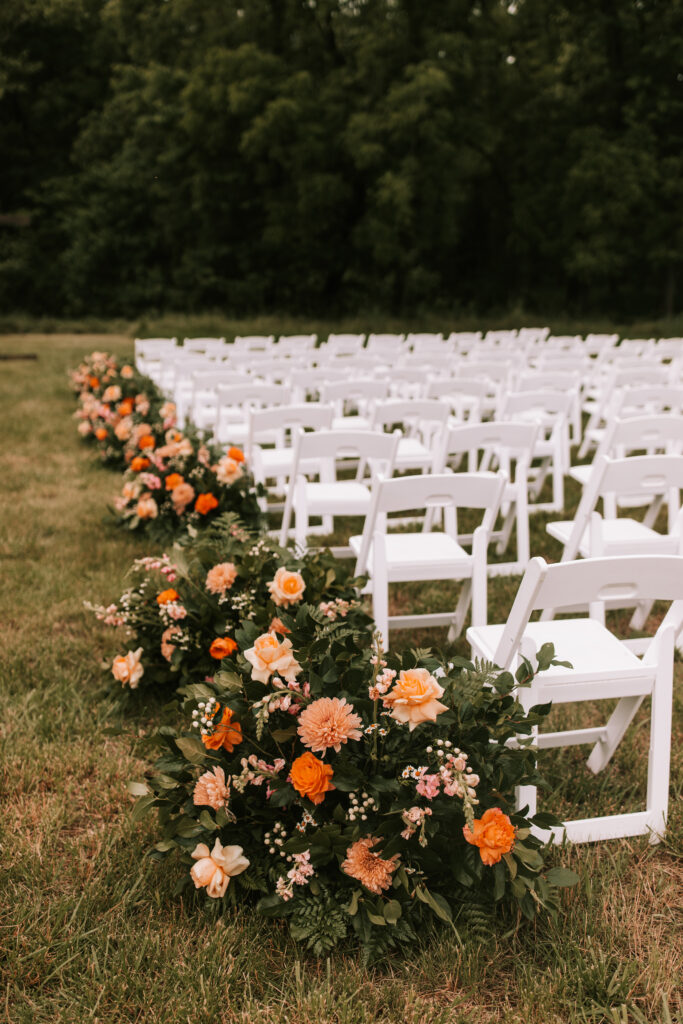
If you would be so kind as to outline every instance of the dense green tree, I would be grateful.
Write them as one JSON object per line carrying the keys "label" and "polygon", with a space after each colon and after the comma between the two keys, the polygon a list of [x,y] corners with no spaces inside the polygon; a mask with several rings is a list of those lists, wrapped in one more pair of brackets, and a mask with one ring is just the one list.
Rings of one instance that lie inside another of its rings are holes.
{"label": "dense green tree", "polygon": [[427,307],[489,309],[521,304],[543,310],[626,315],[677,311],[683,260],[683,0],[6,0],[0,7],[0,235],[0,303],[40,311],[129,315],[147,308],[285,309],[311,313],[366,308],[403,312]]}

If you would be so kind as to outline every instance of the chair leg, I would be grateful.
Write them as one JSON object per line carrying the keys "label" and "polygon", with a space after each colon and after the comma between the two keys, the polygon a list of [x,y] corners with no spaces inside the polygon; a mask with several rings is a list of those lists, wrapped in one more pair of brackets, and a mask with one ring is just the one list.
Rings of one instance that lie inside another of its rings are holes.
{"label": "chair leg", "polygon": [[607,765],[639,708],[643,700],[642,696],[636,697],[627,697],[620,699],[615,710],[610,717],[606,725],[607,734],[604,740],[600,740],[594,747],[588,759],[587,766],[592,772],[597,774]]}
{"label": "chair leg", "polygon": [[374,536],[373,543],[372,574],[371,573],[372,591],[373,613],[377,629],[381,633],[384,652],[389,648],[388,582],[385,552],[385,538],[381,532],[377,531]]}
{"label": "chair leg", "polygon": [[298,546],[305,547],[308,533],[309,525],[308,510],[306,498],[306,479],[302,476],[297,478],[296,485],[295,512],[295,541]]}
{"label": "chair leg", "polygon": [[472,595],[472,584],[471,579],[466,579],[463,583],[462,590],[457,604],[452,623],[449,629],[448,638],[449,642],[454,641],[462,632]]}
{"label": "chair leg", "polygon": [[655,601],[642,601],[636,606],[629,624],[629,628],[636,630],[642,630],[646,621],[649,616]]}
{"label": "chair leg", "polygon": [[652,693],[651,726],[647,789],[647,808],[652,818],[652,830],[649,841],[653,844],[659,842],[667,822],[672,720],[673,684],[673,658],[674,632],[673,628],[668,628],[663,635],[658,669]]}

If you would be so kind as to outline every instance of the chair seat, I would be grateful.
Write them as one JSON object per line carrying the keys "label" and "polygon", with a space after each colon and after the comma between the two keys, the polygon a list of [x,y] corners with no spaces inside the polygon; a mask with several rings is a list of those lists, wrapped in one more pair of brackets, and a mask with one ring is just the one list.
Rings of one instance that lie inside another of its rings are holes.
{"label": "chair seat", "polygon": [[[449,535],[444,533],[435,532],[431,533],[393,533],[385,534],[385,553],[389,582],[415,580],[448,579],[459,579],[472,575],[472,556]],[[360,552],[362,536],[350,537],[349,545],[357,556]],[[372,563],[373,549],[371,544],[368,562]]]}
{"label": "chair seat", "polygon": [[428,466],[433,462],[434,455],[429,449],[416,438],[409,438],[403,437],[399,440],[395,462],[395,467],[401,469]]}
{"label": "chair seat", "polygon": [[583,486],[585,486],[590,476],[593,469],[593,465],[590,463],[570,467],[569,471],[569,475]]}
{"label": "chair seat", "polygon": [[353,481],[338,481],[329,483],[306,483],[306,501],[309,515],[331,514],[338,515],[364,515],[368,512],[370,504],[370,490],[363,484]]}
{"label": "chair seat", "polygon": [[[602,519],[602,534],[605,556],[624,554],[678,554],[679,538],[660,534],[637,521],[629,518]],[[574,525],[572,521],[560,521],[547,524],[547,533],[563,544],[567,543]],[[583,558],[591,557],[590,538],[590,529],[586,528],[580,542],[578,552]]]}
{"label": "chair seat", "polygon": [[214,429],[213,440],[221,445],[236,444],[240,445],[245,443],[248,437],[248,427],[246,422],[223,422],[217,430]]}
{"label": "chair seat", "polygon": [[369,419],[360,415],[350,415],[346,416],[334,417],[332,424],[332,429],[337,430],[371,430],[372,426]]}
{"label": "chair seat", "polygon": [[[573,669],[560,666],[550,667],[542,676],[544,685],[573,685],[592,681],[607,682],[611,679],[641,679],[648,676],[649,670],[645,668],[635,654],[595,619],[561,619],[529,623],[524,632],[523,639],[532,641],[537,651],[545,642],[554,644],[556,658],[570,662]],[[467,639],[472,647],[473,656],[492,661],[506,626],[502,624],[468,628]],[[576,699],[585,699],[584,693]],[[596,688],[596,699],[600,696]]]}

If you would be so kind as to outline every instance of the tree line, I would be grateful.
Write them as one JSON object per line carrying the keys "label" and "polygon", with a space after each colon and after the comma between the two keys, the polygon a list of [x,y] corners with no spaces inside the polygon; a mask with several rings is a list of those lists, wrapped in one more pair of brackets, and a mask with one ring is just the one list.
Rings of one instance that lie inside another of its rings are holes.
{"label": "tree line", "polygon": [[149,309],[226,309],[236,313],[270,310],[332,315],[357,310],[486,310],[512,308],[621,316],[677,312],[683,255],[683,0],[30,0],[2,0],[0,21],[0,305],[42,313],[130,315]]}

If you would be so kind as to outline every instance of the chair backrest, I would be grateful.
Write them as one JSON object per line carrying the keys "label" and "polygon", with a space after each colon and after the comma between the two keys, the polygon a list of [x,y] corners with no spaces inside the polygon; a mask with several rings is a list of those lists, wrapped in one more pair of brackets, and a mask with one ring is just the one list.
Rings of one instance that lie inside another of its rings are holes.
{"label": "chair backrest", "polygon": [[390,399],[375,402],[372,411],[372,419],[373,425],[384,428],[389,425],[403,423],[418,429],[420,424],[440,426],[446,424],[449,413],[448,405],[438,400],[418,399]]}
{"label": "chair backrest", "polygon": [[[605,602],[616,599],[622,600],[627,604],[656,599],[666,601],[680,602],[683,598],[683,557],[674,555],[634,555],[628,556],[598,558],[549,564],[537,556],[530,560],[519,588],[494,657],[494,663],[504,669],[509,668],[520,649],[524,632],[533,611],[549,608],[559,610],[585,606],[604,608]],[[679,617],[681,606],[677,605],[677,613]]]}
{"label": "chair backrest", "polygon": [[233,342],[232,349],[235,354],[250,353],[268,352],[272,349],[275,340],[274,335],[262,336],[257,335],[255,336],[236,336]]}
{"label": "chair backrest", "polygon": [[618,459],[611,459],[603,455],[596,459],[575,514],[571,532],[565,545],[562,561],[568,561],[574,558],[584,533],[588,528],[599,500],[607,495],[616,497],[627,496],[631,499],[642,499],[642,504],[649,504],[654,495],[669,495],[670,524],[672,528],[675,513],[679,506],[679,493],[683,485],[683,455],[656,455],[634,456]]}
{"label": "chair backrest", "polygon": [[363,347],[365,340],[365,334],[337,334],[333,333],[328,335],[326,342],[321,347],[325,352],[337,355],[351,355],[359,352]]}
{"label": "chair backrest", "polygon": [[642,409],[654,413],[662,413],[666,408],[676,413],[683,413],[683,387],[667,386],[663,384],[649,384],[625,387],[614,394],[614,405],[619,411],[622,416],[627,409]]}
{"label": "chair backrest", "polygon": [[288,335],[280,336],[277,345],[280,350],[292,349],[301,350],[310,350],[314,349],[317,343],[317,333],[310,334]]}
{"label": "chair backrest", "polygon": [[357,459],[369,465],[372,473],[390,477],[393,473],[400,431],[389,434],[373,431],[349,430],[323,430],[306,433],[300,430],[296,434],[294,450],[293,476],[298,473],[301,462],[305,460],[308,465],[311,461],[318,460],[336,475],[336,462]]}
{"label": "chair backrest", "polygon": [[342,404],[346,401],[377,399],[387,398],[389,387],[389,381],[375,378],[355,379],[348,378],[342,381],[324,383],[321,388],[321,401],[326,402],[334,402]]}
{"label": "chair backrest", "polygon": [[371,506],[365,522],[356,568],[359,573],[365,571],[374,533],[380,522],[384,528],[387,515],[413,510],[441,508],[445,510],[444,521],[446,531],[457,540],[457,510],[466,508],[484,511],[481,527],[490,534],[496,519],[507,478],[504,473],[478,473],[464,474],[438,473],[390,479],[379,476],[373,482]]}
{"label": "chair backrest", "polygon": [[376,354],[397,355],[402,351],[405,341],[405,334],[379,333],[369,333],[367,341],[367,352],[373,352]]}
{"label": "chair backrest", "polygon": [[[444,469],[450,456],[468,454],[468,469],[473,472],[489,463],[491,454],[496,454],[508,473],[510,460],[522,461],[527,468],[531,460],[539,429],[539,424],[531,422],[490,421],[479,424],[448,427],[444,434],[442,448],[436,463],[439,469]],[[482,457],[485,462],[479,460],[479,452],[483,452]]]}
{"label": "chair backrest", "polygon": [[683,448],[683,417],[670,413],[614,419],[607,427],[596,453],[596,459],[601,455],[613,455],[622,459],[629,451],[640,450],[652,452],[662,448],[669,454],[680,453]]}
{"label": "chair backrest", "polygon": [[246,384],[219,386],[217,390],[217,401],[219,413],[224,408],[253,404],[258,406],[281,405],[286,404],[291,396],[291,389],[288,385],[259,383],[255,382]]}
{"label": "chair backrest", "polygon": [[570,391],[566,392],[541,390],[537,391],[511,392],[504,395],[502,399],[499,414],[501,418],[512,416],[522,413],[549,413],[559,417],[569,415],[575,398],[574,394]]}
{"label": "chair backrest", "polygon": [[222,351],[226,344],[226,337],[192,337],[194,338],[185,337],[183,343],[183,349],[189,352],[205,353],[216,354]]}
{"label": "chair backrest", "polygon": [[248,410],[249,432],[249,445],[257,442],[260,435],[270,433],[274,430],[292,431],[309,429],[318,430],[331,428],[335,408],[330,404],[309,402],[297,404],[281,405],[276,408],[264,409],[252,409]]}

